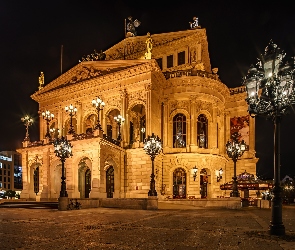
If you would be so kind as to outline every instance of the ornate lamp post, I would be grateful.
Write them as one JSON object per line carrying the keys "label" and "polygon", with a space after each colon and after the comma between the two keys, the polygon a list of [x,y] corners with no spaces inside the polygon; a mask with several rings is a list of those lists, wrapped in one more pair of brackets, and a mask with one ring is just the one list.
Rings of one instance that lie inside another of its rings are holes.
{"label": "ornate lamp post", "polygon": [[75,107],[74,107],[71,103],[69,107],[67,106],[65,107],[65,111],[69,113],[70,117],[70,130],[69,128],[68,134],[75,134],[75,132],[74,127],[72,122],[73,118],[73,117],[76,113],[77,112],[77,108]]}
{"label": "ornate lamp post", "polygon": [[47,111],[42,112],[42,116],[43,118],[46,122],[47,127],[47,131],[45,135],[45,139],[46,138],[50,139],[51,138],[49,126],[49,122],[54,118],[54,116],[50,111],[46,110]]}
{"label": "ornate lamp post", "polygon": [[119,116],[114,117],[114,120],[117,122],[119,131],[117,141],[121,141],[122,140],[121,135],[121,124],[125,121],[125,117],[124,119],[121,115],[117,115]]}
{"label": "ornate lamp post", "polygon": [[144,149],[146,153],[147,154],[149,155],[152,161],[152,171],[150,185],[150,189],[148,193],[148,196],[157,196],[157,193],[155,187],[155,183],[154,176],[155,178],[154,171],[154,160],[157,154],[158,155],[162,149],[162,146],[161,139],[157,136],[152,133],[152,135],[145,138],[144,143]]}
{"label": "ornate lamp post", "polygon": [[251,66],[243,80],[243,84],[246,86],[247,96],[246,100],[248,104],[248,111],[252,116],[259,115],[271,118],[274,124],[274,170],[273,193],[274,195],[271,201],[271,210],[272,217],[269,229],[270,234],[275,235],[285,235],[285,228],[282,221],[282,188],[280,185],[280,123],[282,117],[295,101],[295,90],[294,77],[295,79],[294,57],[290,64],[285,58],[285,53],[271,40],[269,44],[265,49],[264,55],[261,55],[261,60],[258,60],[257,67]]}
{"label": "ornate lamp post", "polygon": [[64,164],[67,157],[68,159],[71,155],[72,157],[72,147],[71,143],[68,142],[66,138],[62,136],[61,138],[56,138],[54,141],[54,151],[57,157],[59,157],[61,161],[62,165],[61,189],[60,193],[60,197],[68,197],[68,195],[66,189],[66,185],[65,178],[66,180],[65,173],[65,169]]}
{"label": "ornate lamp post", "polygon": [[30,125],[31,126],[34,121],[32,120],[34,119],[27,115],[22,118],[21,119],[21,120],[24,124],[26,127],[26,135],[24,139],[24,141],[30,141],[28,129]]}
{"label": "ornate lamp post", "polygon": [[97,112],[97,121],[96,125],[94,129],[97,129],[102,130],[102,128],[100,123],[99,114],[101,109],[102,111],[105,104],[99,97],[96,97],[96,99],[93,99],[92,102],[93,107],[95,107]]}
{"label": "ornate lamp post", "polygon": [[241,157],[246,149],[246,145],[243,139],[240,143],[237,139],[237,135],[233,135],[232,138],[233,138],[232,141],[228,141],[226,144],[226,149],[228,156],[228,157],[232,159],[234,163],[234,169],[233,184],[232,191],[230,195],[232,197],[240,197],[240,195],[238,189],[238,183],[236,173],[236,163],[239,157]]}

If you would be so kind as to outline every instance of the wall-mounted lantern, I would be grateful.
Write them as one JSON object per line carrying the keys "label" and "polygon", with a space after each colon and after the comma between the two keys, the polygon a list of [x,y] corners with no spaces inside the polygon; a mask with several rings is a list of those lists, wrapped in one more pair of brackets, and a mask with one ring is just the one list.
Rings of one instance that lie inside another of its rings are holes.
{"label": "wall-mounted lantern", "polygon": [[221,167],[219,170],[216,170],[217,183],[218,181],[219,183],[222,178],[223,173],[223,169]]}
{"label": "wall-mounted lantern", "polygon": [[195,165],[192,169],[192,174],[194,181],[196,180],[198,169]]}

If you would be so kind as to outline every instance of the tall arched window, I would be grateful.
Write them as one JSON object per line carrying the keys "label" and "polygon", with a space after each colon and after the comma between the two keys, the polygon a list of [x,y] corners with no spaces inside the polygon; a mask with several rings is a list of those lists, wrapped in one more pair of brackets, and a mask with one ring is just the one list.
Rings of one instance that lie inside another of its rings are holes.
{"label": "tall arched window", "polygon": [[182,148],[186,146],[186,135],[187,137],[186,130],[186,119],[185,115],[178,113],[180,114],[175,115],[173,119],[173,147],[176,148]]}
{"label": "tall arched window", "polygon": [[197,143],[200,148],[208,148],[208,121],[205,115],[203,114],[202,114],[198,116],[197,127]]}

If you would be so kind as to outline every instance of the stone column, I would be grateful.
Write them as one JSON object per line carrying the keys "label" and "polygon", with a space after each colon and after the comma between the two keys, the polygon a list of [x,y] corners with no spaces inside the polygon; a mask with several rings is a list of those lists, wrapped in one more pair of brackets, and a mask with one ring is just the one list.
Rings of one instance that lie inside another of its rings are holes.
{"label": "stone column", "polygon": [[146,136],[151,135],[152,131],[152,122],[151,101],[151,83],[149,83],[145,85],[146,97]]}
{"label": "stone column", "polygon": [[25,199],[29,198],[29,166],[28,155],[28,151],[24,151],[23,153],[22,151],[22,175],[23,189],[22,189],[20,198],[24,198]]}
{"label": "stone column", "polygon": [[101,185],[101,173],[105,172],[104,171],[104,169],[101,169],[100,155],[101,153],[101,139],[99,139],[99,143],[94,145],[97,149],[97,150],[93,152],[93,157],[91,173],[92,184],[91,187],[90,198],[106,198],[105,191],[105,187],[104,189]]}
{"label": "stone column", "polygon": [[43,164],[39,167],[42,167],[42,179],[40,179],[40,180],[42,184],[42,189],[40,189],[40,201],[48,200],[49,196],[49,191],[50,173],[49,171],[50,167],[50,146],[49,146],[42,152],[42,156],[43,162],[40,163]]}
{"label": "stone column", "polygon": [[77,119],[77,131],[74,131],[78,134],[79,134],[83,133],[82,128],[83,130],[82,118],[83,114],[82,116],[82,111],[83,107],[81,102],[79,102],[75,105],[77,105],[77,111],[76,115]]}
{"label": "stone column", "polygon": [[212,108],[212,125],[210,138],[209,143],[210,141],[210,147],[212,148],[216,148],[218,147],[217,142],[217,107],[213,105]]}
{"label": "stone column", "polygon": [[190,135],[190,151],[195,153],[198,147],[197,146],[196,125],[196,96],[191,96],[191,101],[190,99],[191,105],[191,118]]}
{"label": "stone column", "polygon": [[[121,126],[121,134],[124,146],[127,146],[128,142],[128,135],[129,121],[127,111],[128,106],[127,103],[128,99],[127,98],[127,93],[126,89],[120,91],[121,103],[121,111],[120,111],[122,116],[125,120],[123,124]],[[115,131],[117,132],[117,128]]]}

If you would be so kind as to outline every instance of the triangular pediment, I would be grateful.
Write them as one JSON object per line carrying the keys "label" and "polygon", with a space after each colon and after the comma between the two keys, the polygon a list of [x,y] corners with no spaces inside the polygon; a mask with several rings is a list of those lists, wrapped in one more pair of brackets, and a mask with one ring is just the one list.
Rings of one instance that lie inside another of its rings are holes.
{"label": "triangular pediment", "polygon": [[143,64],[149,62],[146,60],[114,60],[112,61],[90,61],[82,62],[77,65],[51,82],[46,85],[38,91],[31,96],[32,100],[36,96],[68,86],[87,80],[104,76],[118,72],[134,66]]}
{"label": "triangular pediment", "polygon": [[[132,55],[135,55],[146,50],[146,42],[148,35],[143,36],[129,37],[123,40],[110,48],[104,52],[106,55],[106,60],[111,60],[129,58],[129,59],[133,58]],[[157,34],[151,34],[153,42],[153,48],[167,45],[175,41],[186,38],[190,36],[194,36],[202,38],[205,34],[205,29],[193,29],[189,30],[173,32]],[[197,43],[197,38],[196,41]]]}

